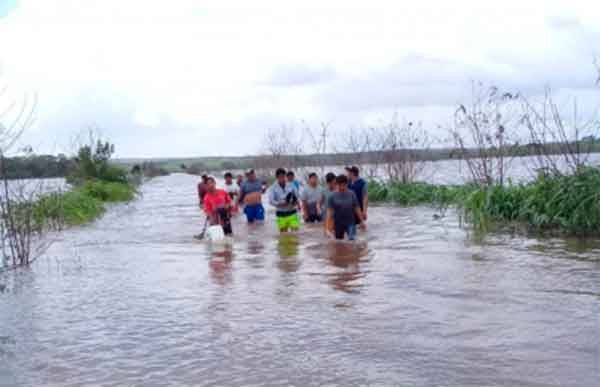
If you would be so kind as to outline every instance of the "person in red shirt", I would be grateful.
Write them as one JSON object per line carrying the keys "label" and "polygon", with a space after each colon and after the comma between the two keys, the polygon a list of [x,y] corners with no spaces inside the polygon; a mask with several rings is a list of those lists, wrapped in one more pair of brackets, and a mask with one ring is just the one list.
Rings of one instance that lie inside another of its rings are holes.
{"label": "person in red shirt", "polygon": [[207,177],[207,191],[203,198],[204,210],[212,226],[213,225],[221,225],[226,236],[232,234],[231,220],[232,203],[231,198],[227,192],[221,189],[216,189],[216,180],[212,177]]}

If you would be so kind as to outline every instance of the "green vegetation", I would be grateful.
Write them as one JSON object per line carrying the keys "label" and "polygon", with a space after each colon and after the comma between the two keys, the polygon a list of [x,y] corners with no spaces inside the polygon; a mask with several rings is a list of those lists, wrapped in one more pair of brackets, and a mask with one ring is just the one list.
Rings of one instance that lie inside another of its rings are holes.
{"label": "green vegetation", "polygon": [[575,175],[561,176],[546,176],[542,175],[532,183],[519,185],[511,185],[504,187],[496,186],[485,189],[480,189],[470,194],[462,204],[465,213],[477,229],[487,230],[491,224],[513,222],[524,224],[536,230],[557,230],[572,234],[580,234],[587,235],[600,233],[600,169],[587,167]]}
{"label": "green vegetation", "polygon": [[38,227],[51,227],[57,225],[61,226],[66,225],[70,226],[83,224],[95,219],[101,215],[105,209],[102,201],[87,194],[81,190],[78,189],[63,193],[53,193],[43,197],[34,205],[34,219]]}
{"label": "green vegetation", "polygon": [[385,183],[372,182],[369,189],[370,200],[374,202],[388,202],[404,206],[429,205],[440,207],[454,205],[462,211],[466,219],[478,231],[484,232],[495,226],[501,226],[509,224],[522,225],[536,231],[557,231],[566,233],[587,235],[600,233],[600,168],[585,167],[576,174],[549,176],[542,174],[534,181],[526,184],[482,186],[471,185],[455,186],[432,185],[420,183],[402,184],[393,182]]}
{"label": "green vegetation", "polygon": [[373,182],[369,182],[369,200],[376,202],[386,202],[404,206],[428,205],[445,206],[458,203],[464,200],[467,195],[473,190],[473,187],[468,185],[462,186],[440,185],[436,185],[424,183],[403,183],[397,182],[387,183]]}
{"label": "green vegetation", "polygon": [[33,214],[37,228],[67,226],[84,224],[97,218],[105,211],[105,203],[125,202],[134,199],[137,190],[134,185],[128,181],[128,176],[126,170],[109,162],[114,151],[114,145],[107,142],[98,141],[93,145],[88,145],[81,147],[75,160],[77,164],[66,180],[73,185],[73,189],[63,193],[52,193],[43,196],[33,204]]}

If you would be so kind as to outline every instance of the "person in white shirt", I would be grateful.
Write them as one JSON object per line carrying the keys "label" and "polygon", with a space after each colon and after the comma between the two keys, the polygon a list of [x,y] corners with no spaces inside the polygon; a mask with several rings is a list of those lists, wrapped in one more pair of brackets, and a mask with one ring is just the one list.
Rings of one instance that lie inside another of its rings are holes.
{"label": "person in white shirt", "polygon": [[232,173],[228,172],[224,174],[225,183],[223,188],[225,192],[229,195],[233,203],[235,203],[233,211],[237,213],[238,207],[238,199],[240,192],[240,187],[233,181],[233,177]]}

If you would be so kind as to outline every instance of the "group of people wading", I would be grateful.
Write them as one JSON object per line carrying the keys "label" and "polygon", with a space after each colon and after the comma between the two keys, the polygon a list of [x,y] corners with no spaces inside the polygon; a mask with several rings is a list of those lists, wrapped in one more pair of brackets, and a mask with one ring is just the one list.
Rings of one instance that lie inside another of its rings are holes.
{"label": "group of people wading", "polygon": [[294,172],[280,168],[275,171],[275,181],[269,188],[266,182],[258,179],[254,170],[249,171],[244,175],[239,175],[235,178],[230,172],[224,174],[224,186],[218,189],[215,177],[203,175],[198,187],[199,202],[207,217],[207,221],[212,225],[221,225],[226,235],[232,235],[231,218],[243,210],[248,223],[264,222],[265,218],[265,210],[263,206],[263,195],[268,196],[268,202],[275,210],[277,227],[281,233],[299,231],[301,224],[300,213],[304,223],[323,223],[326,234],[336,238],[354,240],[356,236],[357,227],[366,228],[368,204],[367,182],[359,176],[359,170],[356,166],[346,167],[347,174],[336,175],[330,172],[325,175],[325,186],[321,186],[318,174],[310,173],[306,182],[302,182],[296,179]]}

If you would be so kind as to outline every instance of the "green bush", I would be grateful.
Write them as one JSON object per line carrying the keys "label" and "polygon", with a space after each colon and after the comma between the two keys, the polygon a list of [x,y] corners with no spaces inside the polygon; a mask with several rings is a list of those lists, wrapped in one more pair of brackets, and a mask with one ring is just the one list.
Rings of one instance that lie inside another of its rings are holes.
{"label": "green bush", "polygon": [[80,225],[93,220],[100,216],[105,211],[104,202],[123,202],[132,200],[135,195],[135,190],[131,185],[120,183],[116,183],[97,181],[87,181],[84,185],[77,187],[71,191],[60,193],[53,193],[46,195],[33,204],[33,209],[34,219],[37,227],[53,227],[63,225]]}
{"label": "green bush", "polygon": [[122,183],[112,182],[88,181],[80,188],[83,192],[92,197],[107,202],[122,202],[132,200],[135,195],[135,190],[131,185]]}
{"label": "green bush", "polygon": [[462,200],[467,194],[473,190],[473,187],[468,185],[463,186],[437,185],[422,183],[405,183],[395,182],[383,183],[373,181],[369,183],[369,200],[375,202],[385,202],[392,203],[403,206],[426,205],[445,205],[456,204]]}
{"label": "green bush", "polygon": [[577,174],[552,176],[542,175],[532,182],[525,184],[483,187],[471,185],[459,186],[441,186],[419,183],[408,184],[371,182],[369,188],[369,198],[375,202],[389,202],[405,206],[411,206],[423,204],[441,206],[453,204],[462,209],[466,219],[476,230],[485,232],[493,224],[503,224],[518,223],[535,230],[557,230],[572,234],[600,234],[600,168],[587,167],[580,170]]}
{"label": "green bush", "polygon": [[64,193],[56,193],[48,195],[44,197],[35,204],[34,217],[38,225],[48,226],[55,224],[78,225],[86,223],[95,219],[105,211],[102,201],[96,198],[90,196],[79,190],[75,190]]}

